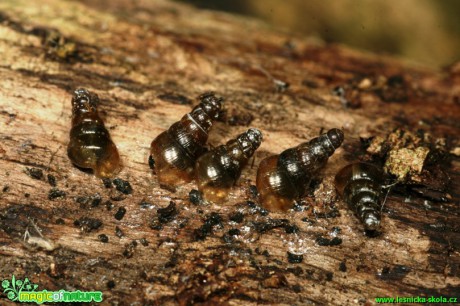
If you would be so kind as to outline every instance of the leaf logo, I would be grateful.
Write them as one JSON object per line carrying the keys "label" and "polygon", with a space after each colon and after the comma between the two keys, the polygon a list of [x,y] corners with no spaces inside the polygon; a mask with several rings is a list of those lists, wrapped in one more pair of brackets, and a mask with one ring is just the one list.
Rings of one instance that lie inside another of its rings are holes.
{"label": "leaf logo", "polygon": [[38,287],[38,285],[36,284],[31,283],[28,278],[25,278],[24,281],[20,279],[16,279],[14,275],[13,274],[11,281],[7,279],[3,280],[2,283],[2,288],[4,289],[3,293],[7,295],[8,299],[12,301],[17,301],[19,297],[19,294],[23,291],[35,291]]}

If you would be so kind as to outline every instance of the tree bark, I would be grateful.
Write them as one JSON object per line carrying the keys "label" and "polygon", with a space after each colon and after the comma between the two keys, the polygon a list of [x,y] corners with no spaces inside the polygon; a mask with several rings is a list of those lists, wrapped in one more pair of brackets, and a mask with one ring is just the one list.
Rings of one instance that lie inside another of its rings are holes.
{"label": "tree bark", "polygon": [[[362,53],[343,46],[321,44],[271,28],[261,22],[166,1],[28,1],[8,0],[0,2],[0,254],[1,279],[28,278],[41,289],[103,291],[104,303],[116,305],[186,305],[199,302],[204,305],[243,305],[272,304],[287,305],[373,303],[376,296],[459,296],[460,276],[459,198],[460,69],[455,65],[443,71],[434,71],[385,56]],[[193,181],[173,192],[160,188],[148,165],[149,142],[197,104],[196,96],[206,91],[214,91],[225,98],[225,112],[210,133],[209,145],[218,146],[251,126],[262,130],[265,140],[224,205],[190,203],[189,192],[197,186]],[[388,135],[397,128],[414,133],[421,130],[435,140],[444,139],[443,157],[433,164],[443,172],[444,187],[432,188],[438,196],[408,188],[410,181],[404,181],[388,195],[383,214],[383,232],[375,238],[364,235],[362,226],[344,202],[335,198],[332,180],[337,170],[352,161],[384,158],[367,154],[360,139]],[[302,206],[286,213],[265,213],[257,204],[257,198],[251,192],[259,160],[317,136],[321,130],[336,127],[345,129],[346,142],[332,157]],[[70,125],[72,92],[80,86],[98,94],[101,100],[100,110],[123,159],[123,169],[118,176],[132,185],[133,193],[73,167],[66,154]],[[168,206],[171,200],[177,207],[170,220],[159,220],[157,209]]]}

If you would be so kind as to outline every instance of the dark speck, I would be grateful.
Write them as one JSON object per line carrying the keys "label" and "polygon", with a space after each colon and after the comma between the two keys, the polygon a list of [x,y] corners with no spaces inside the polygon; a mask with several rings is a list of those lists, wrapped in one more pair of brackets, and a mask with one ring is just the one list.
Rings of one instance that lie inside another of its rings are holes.
{"label": "dark speck", "polygon": [[133,190],[129,182],[119,178],[117,178],[113,180],[113,184],[115,185],[116,189],[124,194],[131,194]]}
{"label": "dark speck", "polygon": [[269,213],[266,209],[258,205],[252,201],[246,201],[246,203],[250,208],[251,214],[259,213],[259,214],[263,216],[267,216]]}
{"label": "dark speck", "polygon": [[345,95],[345,89],[343,88],[344,87],[339,86],[335,87],[332,91],[333,94],[339,97],[344,97]]}
{"label": "dark speck", "polygon": [[107,243],[109,240],[108,236],[104,234],[100,234],[98,237],[99,240],[104,243]]}
{"label": "dark speck", "polygon": [[119,208],[115,214],[115,216],[114,214],[115,219],[119,220],[123,219],[124,216],[126,212],[126,209],[123,207],[119,207]]}
{"label": "dark speck", "polygon": [[117,226],[115,228],[115,234],[118,238],[122,238],[124,235],[123,231]]}
{"label": "dark speck", "polygon": [[228,234],[229,233],[225,233],[222,237],[222,239],[225,243],[229,243],[228,244],[233,242],[234,238],[233,236]]}
{"label": "dark speck", "polygon": [[138,241],[144,246],[148,246],[149,244],[146,238],[142,238]]}
{"label": "dark speck", "polygon": [[74,221],[74,225],[80,227],[82,231],[86,232],[90,232],[94,230],[96,230],[102,226],[102,221],[98,219],[94,218],[85,217],[81,217],[81,218]]}
{"label": "dark speck", "polygon": [[339,213],[338,209],[335,208],[329,212],[322,212],[320,213],[316,212],[315,215],[316,218],[319,219],[325,218],[326,219],[339,217],[340,215],[340,211]]}
{"label": "dark speck", "polygon": [[319,237],[316,239],[316,243],[321,246],[336,246],[341,244],[342,243],[342,239],[337,237],[331,238],[333,239],[328,239],[323,237]]}
{"label": "dark speck", "polygon": [[6,193],[7,192],[8,192],[10,188],[9,187],[8,185],[5,185],[2,190],[2,192]]}
{"label": "dark speck", "polygon": [[339,266],[339,270],[342,272],[346,272],[347,270],[346,264],[343,260],[342,262],[340,262]]}
{"label": "dark speck", "polygon": [[61,218],[57,218],[59,219],[56,219],[55,223],[59,225],[61,225],[65,224],[65,221]]}
{"label": "dark speck", "polygon": [[155,166],[155,161],[152,155],[150,155],[148,161],[150,169],[154,170]]}
{"label": "dark speck", "polygon": [[156,230],[160,230],[164,227],[163,226],[160,222],[157,221],[159,220],[153,220],[150,225],[150,228]]}
{"label": "dark speck", "polygon": [[412,269],[408,267],[403,265],[396,265],[391,269],[387,266],[383,268],[381,273],[379,277],[384,280],[391,280],[391,281],[403,279],[411,270]]}
{"label": "dark speck", "polygon": [[256,198],[259,194],[256,186],[254,185],[250,185],[249,187],[249,191],[250,195],[252,198]]}
{"label": "dark speck", "polygon": [[114,208],[114,204],[110,201],[108,200],[103,204],[105,205],[107,210],[109,211],[113,209]]}
{"label": "dark speck", "polygon": [[381,232],[380,232],[376,230],[366,230],[365,233],[366,236],[372,238],[373,238],[377,237],[381,235]]}
{"label": "dark speck", "polygon": [[30,197],[30,193],[26,193],[23,195],[27,198],[29,198]]}
{"label": "dark speck", "polygon": [[103,178],[102,181],[105,188],[112,188],[112,184],[111,180],[107,178]]}
{"label": "dark speck", "polygon": [[80,204],[80,207],[84,209],[88,207],[88,203],[91,207],[95,207],[97,206],[101,203],[102,199],[100,195],[97,193],[92,196],[80,196],[75,199],[76,202]]}
{"label": "dark speck", "polygon": [[341,231],[342,230],[338,227],[333,227],[331,233],[331,234],[335,234],[336,235],[340,233]]}
{"label": "dark speck", "polygon": [[159,208],[157,211],[158,217],[158,221],[163,224],[172,221],[177,214],[176,204],[172,201],[170,201],[170,203],[167,207],[163,208]]}
{"label": "dark speck", "polygon": [[333,277],[333,273],[331,272],[327,272],[326,275],[326,280],[328,281],[332,281]]}
{"label": "dark speck", "polygon": [[38,168],[26,168],[26,172],[31,178],[35,179],[40,180],[42,179],[44,175],[42,170]]}
{"label": "dark speck", "polygon": [[213,226],[220,225],[222,226],[222,217],[217,213],[213,212],[207,217],[202,226],[194,231],[195,240],[205,240],[208,235],[212,233]]}
{"label": "dark speck", "polygon": [[107,285],[108,289],[113,289],[116,285],[116,283],[112,280],[111,280],[107,282]]}
{"label": "dark speck", "polygon": [[239,229],[237,229],[233,228],[235,229],[230,229],[222,238],[224,242],[229,243],[230,243],[234,240],[234,236],[240,235],[241,233]]}
{"label": "dark speck", "polygon": [[298,255],[288,252],[287,251],[288,261],[290,263],[301,263],[303,260],[303,255]]}
{"label": "dark speck", "polygon": [[294,285],[293,284],[292,289],[295,293],[299,293],[303,290],[302,289],[300,285]]}
{"label": "dark speck", "polygon": [[293,210],[297,212],[301,212],[306,210],[308,207],[309,206],[305,206],[303,202],[295,201],[293,205]]}
{"label": "dark speck", "polygon": [[288,223],[285,227],[285,231],[287,234],[298,233],[299,231],[299,230],[298,226],[289,224]]}
{"label": "dark speck", "polygon": [[47,178],[49,185],[53,186],[51,187],[56,187],[56,180],[55,176],[54,176],[50,174],[49,175],[48,173]]}
{"label": "dark speck", "polygon": [[60,190],[56,188],[52,188],[49,192],[48,194],[48,198],[49,200],[53,200],[57,198],[63,198],[67,195],[66,194],[65,192]]}
{"label": "dark speck", "polygon": [[131,243],[125,245],[125,249],[123,253],[123,256],[127,258],[131,258],[132,257],[134,253],[134,249],[137,245],[137,243],[134,239]]}
{"label": "dark speck", "polygon": [[202,200],[202,195],[198,190],[194,189],[192,189],[189,193],[189,200],[192,204],[197,205],[201,204],[203,199]]}
{"label": "dark speck", "polygon": [[233,228],[234,229],[230,229],[228,232],[229,235],[233,236],[240,235],[241,233],[239,229]]}
{"label": "dark speck", "polygon": [[91,197],[91,207],[95,207],[99,206],[102,200],[101,196],[97,193]]}
{"label": "dark speck", "polygon": [[253,222],[256,231],[260,233],[264,233],[274,229],[277,228],[283,227],[285,228],[288,224],[289,226],[289,221],[286,219],[269,219],[265,222],[266,221],[257,222]]}
{"label": "dark speck", "polygon": [[240,223],[242,222],[244,218],[244,214],[240,212],[235,212],[229,216],[229,220],[234,221],[232,222]]}

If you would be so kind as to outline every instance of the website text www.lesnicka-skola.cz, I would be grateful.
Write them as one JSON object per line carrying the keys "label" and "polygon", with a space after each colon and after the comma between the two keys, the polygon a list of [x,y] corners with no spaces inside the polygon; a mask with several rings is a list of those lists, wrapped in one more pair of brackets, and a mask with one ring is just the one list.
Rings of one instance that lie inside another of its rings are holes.
{"label": "website text www.lesnicka-skola.cz", "polygon": [[455,297],[433,296],[425,297],[417,296],[413,296],[409,297],[376,297],[375,300],[376,303],[431,303],[459,303],[460,305],[460,297]]}

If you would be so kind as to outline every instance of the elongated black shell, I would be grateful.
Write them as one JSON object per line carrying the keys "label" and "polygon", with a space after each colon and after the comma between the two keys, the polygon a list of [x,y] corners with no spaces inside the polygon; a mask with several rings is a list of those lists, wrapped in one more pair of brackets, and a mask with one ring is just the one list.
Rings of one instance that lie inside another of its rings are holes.
{"label": "elongated black shell", "polygon": [[230,140],[224,145],[217,147],[201,156],[197,161],[195,169],[196,178],[200,187],[203,187],[207,185],[212,187],[229,188],[233,186],[240,175],[243,167],[245,166],[248,160],[254,153],[256,149],[260,146],[262,139],[262,133],[257,129],[251,129],[241,134],[235,139]]}
{"label": "elongated black shell", "polygon": [[338,192],[349,206],[353,210],[364,225],[365,229],[370,231],[374,231],[379,229],[381,221],[381,202],[383,175],[382,170],[373,165],[366,163],[355,163],[346,166],[338,172],[335,178],[335,185]]}
{"label": "elongated black shell", "polygon": [[151,156],[155,163],[155,169],[158,175],[160,182],[166,185],[176,185],[174,181],[178,178],[181,178],[175,182],[190,181],[193,171],[196,159],[206,151],[205,145],[208,138],[208,134],[213,122],[217,118],[222,105],[222,98],[217,98],[213,93],[207,93],[200,96],[201,102],[191,112],[183,116],[180,121],[176,122],[166,131],[162,133],[153,140],[151,144]]}

